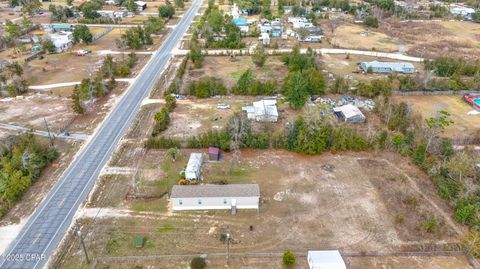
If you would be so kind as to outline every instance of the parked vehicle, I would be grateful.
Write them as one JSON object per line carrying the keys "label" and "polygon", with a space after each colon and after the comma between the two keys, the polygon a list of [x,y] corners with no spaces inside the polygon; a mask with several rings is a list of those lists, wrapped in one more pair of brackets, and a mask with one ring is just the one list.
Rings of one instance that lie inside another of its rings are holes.
{"label": "parked vehicle", "polygon": [[217,109],[230,109],[230,105],[224,103],[221,103],[217,104]]}
{"label": "parked vehicle", "polygon": [[92,52],[89,50],[80,50],[76,52],[76,56],[85,56],[90,53]]}

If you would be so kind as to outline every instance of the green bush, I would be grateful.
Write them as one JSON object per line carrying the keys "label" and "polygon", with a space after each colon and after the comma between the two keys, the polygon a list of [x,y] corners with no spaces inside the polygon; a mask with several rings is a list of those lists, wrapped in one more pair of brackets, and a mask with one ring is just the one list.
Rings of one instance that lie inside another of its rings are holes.
{"label": "green bush", "polygon": [[379,22],[377,18],[373,16],[369,16],[364,19],[364,23],[366,26],[374,28],[378,28],[379,26]]}
{"label": "green bush", "polygon": [[469,204],[461,203],[457,207],[455,211],[455,220],[460,223],[470,225],[468,226],[473,226],[478,224],[478,219],[477,215],[478,211],[477,206],[473,204]]}
{"label": "green bush", "polygon": [[425,222],[423,225],[424,228],[426,232],[431,233],[435,232],[436,228],[437,230],[438,223],[437,219],[434,217],[429,217]]}
{"label": "green bush", "polygon": [[202,98],[206,98],[217,95],[225,95],[227,92],[227,90],[223,83],[220,79],[209,77],[211,78],[206,78],[201,80],[201,81],[192,82],[188,87],[190,95],[197,96],[195,97]]}
{"label": "green bush", "polygon": [[46,167],[54,160],[58,157],[58,152],[55,148],[44,145],[37,141],[36,137],[33,134],[29,133],[14,137],[7,138],[10,142],[8,147],[0,147],[0,151],[2,151],[2,157],[0,161],[0,217],[7,212],[10,207],[15,203],[28,188],[41,174]]}
{"label": "green bush", "polygon": [[173,110],[176,106],[176,99],[175,97],[171,95],[167,95],[165,98],[166,106],[169,112],[173,111]]}
{"label": "green bush", "polygon": [[154,137],[158,135],[162,132],[167,129],[170,122],[169,111],[167,107],[163,107],[160,112],[158,112],[154,115],[155,123],[154,128],[152,132],[152,136]]}
{"label": "green bush", "polygon": [[206,262],[204,258],[200,257],[197,257],[193,258],[190,264],[190,267],[193,269],[204,269],[206,266]]}
{"label": "green bush", "polygon": [[282,259],[284,264],[285,265],[289,267],[293,266],[295,264],[296,260],[296,258],[294,254],[290,251],[285,251]]}

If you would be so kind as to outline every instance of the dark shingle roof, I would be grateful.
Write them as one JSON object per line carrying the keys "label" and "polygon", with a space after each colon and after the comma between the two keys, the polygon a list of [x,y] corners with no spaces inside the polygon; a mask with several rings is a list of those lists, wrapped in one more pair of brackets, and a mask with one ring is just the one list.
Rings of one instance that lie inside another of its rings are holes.
{"label": "dark shingle roof", "polygon": [[242,184],[220,185],[216,185],[208,184],[206,185],[174,185],[171,194],[170,198],[184,198],[207,197],[251,197],[260,196],[260,192],[258,184]]}

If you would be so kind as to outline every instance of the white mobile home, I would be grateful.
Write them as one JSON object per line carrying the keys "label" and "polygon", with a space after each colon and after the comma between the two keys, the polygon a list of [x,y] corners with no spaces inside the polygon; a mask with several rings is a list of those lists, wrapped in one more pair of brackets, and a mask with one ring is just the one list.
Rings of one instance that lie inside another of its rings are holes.
{"label": "white mobile home", "polygon": [[233,214],[238,209],[254,209],[258,210],[259,206],[259,200],[260,192],[258,184],[242,184],[220,185],[214,185],[208,184],[206,185],[177,185],[173,186],[170,197],[173,210],[212,210],[216,209],[231,210]]}
{"label": "white mobile home", "polygon": [[346,269],[345,263],[338,250],[329,250],[325,251],[308,251],[307,259],[309,265],[309,269]]}
{"label": "white mobile home", "polygon": [[185,170],[185,178],[188,180],[200,180],[201,178],[201,170],[203,159],[203,155],[200,153],[191,153],[187,166]]}

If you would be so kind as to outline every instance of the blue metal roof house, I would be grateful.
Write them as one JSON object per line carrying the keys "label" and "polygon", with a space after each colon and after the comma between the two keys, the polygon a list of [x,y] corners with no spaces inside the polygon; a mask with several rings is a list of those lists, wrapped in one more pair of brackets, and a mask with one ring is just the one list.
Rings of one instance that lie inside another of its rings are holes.
{"label": "blue metal roof house", "polygon": [[414,66],[410,63],[402,62],[383,62],[374,61],[370,62],[362,62],[360,63],[360,67],[363,71],[368,72],[368,69],[371,68],[372,72],[377,73],[390,73],[394,72],[408,74],[412,74],[416,71],[415,70]]}
{"label": "blue metal roof house", "polygon": [[68,31],[72,29],[73,27],[73,25],[71,24],[64,23],[62,24],[52,24],[51,27],[52,27],[54,31]]}
{"label": "blue metal roof house", "polygon": [[242,26],[248,26],[248,23],[246,19],[241,17],[240,17],[233,19],[233,23],[237,26],[239,27]]}

